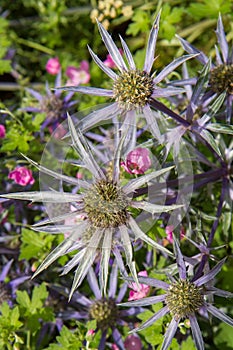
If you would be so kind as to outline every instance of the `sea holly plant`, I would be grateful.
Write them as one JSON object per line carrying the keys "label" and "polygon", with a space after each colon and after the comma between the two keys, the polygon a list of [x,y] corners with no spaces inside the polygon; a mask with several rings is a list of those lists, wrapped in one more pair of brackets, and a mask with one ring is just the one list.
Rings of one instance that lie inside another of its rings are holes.
{"label": "sea holly plant", "polygon": [[[215,46],[216,54],[216,63],[211,63],[211,68],[209,76],[209,91],[207,91],[202,101],[208,100],[211,96],[220,94],[224,92],[226,93],[225,104],[225,108],[226,120],[228,124],[232,121],[233,83],[233,62],[232,51],[233,47],[230,47],[227,41],[222,20],[221,14],[220,13],[218,20],[216,32],[218,46]],[[202,52],[193,46],[188,42],[182,38],[178,36],[179,40],[186,51],[191,54],[197,54],[196,58],[203,64],[207,64],[209,58]]]}
{"label": "sea holly plant", "polygon": [[[72,319],[88,322],[92,322],[93,331],[93,335],[95,338],[101,334],[99,342],[99,349],[102,350],[106,349],[106,344],[110,334],[112,333],[113,340],[120,349],[124,349],[123,338],[121,334],[121,329],[123,325],[128,328],[132,326],[127,322],[128,318],[136,315],[144,309],[140,308],[131,308],[124,310],[117,305],[117,304],[121,302],[127,293],[128,283],[118,278],[119,276],[118,272],[119,270],[115,259],[111,261],[109,284],[106,295],[102,295],[95,271],[92,267],[88,270],[87,279],[88,285],[92,293],[90,298],[78,291],[74,292],[72,299],[66,310],[59,312],[59,317],[63,320],[69,320],[72,316]],[[60,286],[50,286],[62,294],[67,294],[67,288]],[[80,308],[81,305],[82,311]]]}
{"label": "sea holly plant", "polygon": [[[141,69],[137,63],[146,34],[141,29],[133,39],[118,17],[111,22],[108,33],[99,17],[97,24],[101,37],[89,36],[89,26],[81,34],[90,37],[77,43],[77,51],[86,67],[86,79],[80,81],[81,67],[77,69],[66,50],[71,38],[70,32],[63,35],[68,39],[61,54],[39,45],[35,47],[51,57],[44,57],[44,71],[56,75],[55,89],[42,91],[46,78],[38,85],[27,86],[26,79],[22,83],[38,103],[36,108],[24,100],[17,109],[15,101],[9,106],[1,105],[0,162],[3,171],[0,175],[2,189],[0,197],[0,262],[3,267],[0,273],[0,347],[21,349],[28,348],[41,350],[65,348],[126,350],[185,349],[203,349],[231,346],[232,342],[222,338],[227,328],[233,326],[231,304],[232,292],[232,206],[233,150],[231,118],[232,114],[232,52],[229,42],[233,33],[225,33],[223,24],[231,15],[219,16],[216,33],[219,47],[211,59],[182,39],[181,44],[189,54],[179,57],[179,40],[157,40],[166,38],[158,27],[167,12],[181,16],[178,33],[185,38],[193,31],[192,26],[183,31],[183,24],[190,20],[169,3],[162,17],[158,7],[145,48],[145,56]],[[149,2],[146,10],[140,5],[134,5],[141,28],[147,28],[151,19],[147,14],[154,5]],[[69,64],[70,83],[61,88],[61,70]],[[81,56],[86,43],[92,41],[89,50],[94,62],[88,63]],[[109,98],[109,105],[95,106],[83,114],[80,108]],[[106,52],[96,51],[101,39],[108,52],[106,61]],[[19,66],[17,60],[11,64],[15,78]],[[204,66],[198,72],[193,58],[198,59]],[[115,39],[119,28],[122,50]],[[22,138],[22,132],[29,136],[25,145]],[[25,155],[11,154],[16,148]],[[217,26],[213,19],[206,24]],[[29,46],[34,48],[36,43],[29,41]],[[128,38],[122,39],[125,28]],[[122,7],[121,0],[113,4]],[[46,61],[55,65],[47,68]],[[107,5],[100,1],[98,7]],[[162,62],[165,53],[167,63]],[[209,39],[211,30],[205,34]],[[13,21],[20,28],[20,23]]]}
{"label": "sea holly plant", "polygon": [[[28,160],[42,172],[79,187],[78,194],[66,192],[49,191],[13,193],[5,196],[9,198],[29,200],[34,201],[69,203],[75,208],[69,213],[43,221],[33,226],[35,230],[50,233],[56,233],[63,232],[67,237],[55,250],[51,252],[35,272],[35,276],[46,268],[58,258],[69,252],[78,251],[64,267],[63,274],[67,273],[78,265],[71,290],[70,297],[83,280],[94,261],[100,254],[100,281],[101,291],[106,293],[109,261],[112,252],[119,261],[122,248],[125,254],[127,265],[137,284],[137,277],[131,242],[132,238],[139,239],[172,257],[171,252],[145,234],[129,211],[130,207],[148,212],[152,215],[171,211],[179,208],[183,205],[161,205],[142,200],[134,200],[133,194],[136,190],[150,181],[170,171],[173,167],[169,167],[149,173],[137,179],[133,179],[122,186],[120,182],[120,154],[124,141],[124,136],[120,141],[113,158],[112,173],[105,171],[99,166],[92,153],[88,144],[80,130],[76,130],[71,118],[68,115],[69,130],[71,137],[72,144],[84,166],[93,175],[93,182],[89,182],[70,177],[45,168],[32,161]],[[69,221],[77,215],[81,218],[80,223]],[[126,273],[120,262],[121,272]],[[67,221],[63,224],[55,224],[63,220]]]}
{"label": "sea holly plant", "polygon": [[149,319],[140,326],[133,330],[132,332],[143,330],[151,325],[159,319],[169,313],[171,314],[172,319],[166,331],[162,345],[161,350],[167,350],[177,330],[180,320],[189,319],[193,338],[197,349],[200,350],[204,350],[204,343],[199,325],[198,324],[196,313],[210,314],[215,317],[233,327],[233,319],[214,306],[208,299],[215,295],[227,298],[233,298],[233,293],[221,290],[215,287],[210,283],[219,272],[225,261],[225,259],[222,260],[212,268],[209,272],[198,278],[195,275],[191,278],[187,277],[186,264],[176,239],[174,237],[174,247],[176,258],[176,262],[179,274],[179,278],[177,279],[170,275],[170,284],[166,282],[152,278],[146,277],[139,277],[139,281],[154,287],[160,288],[165,290],[165,294],[158,295],[144,298],[140,300],[132,301],[120,304],[122,306],[128,306],[132,307],[136,306],[141,307],[158,303],[163,302],[164,306]]}
{"label": "sea holly plant", "polygon": [[[143,69],[138,69],[135,64],[133,57],[126,43],[122,37],[120,38],[127,62],[127,65],[110,35],[102,25],[98,22],[98,27],[103,41],[116,66],[120,70],[118,74],[105,65],[89,47],[90,54],[97,65],[113,80],[112,89],[110,90],[99,88],[78,86],[62,87],[62,90],[100,96],[105,96],[114,100],[111,105],[94,112],[81,121],[79,127],[83,130],[85,130],[101,121],[118,116],[123,117],[123,130],[129,129],[127,125],[136,126],[138,116],[144,117],[147,125],[153,136],[160,141],[161,137],[157,121],[156,115],[150,107],[156,99],[175,95],[181,93],[183,89],[172,87],[163,88],[158,85],[162,81],[179,66],[186,61],[196,56],[194,55],[187,55],[177,58],[167,66],[158,74],[151,72],[155,57],[155,51],[157,38],[159,29],[160,13],[159,12],[152,26],[147,44],[146,55]],[[159,103],[155,106],[159,109]]]}

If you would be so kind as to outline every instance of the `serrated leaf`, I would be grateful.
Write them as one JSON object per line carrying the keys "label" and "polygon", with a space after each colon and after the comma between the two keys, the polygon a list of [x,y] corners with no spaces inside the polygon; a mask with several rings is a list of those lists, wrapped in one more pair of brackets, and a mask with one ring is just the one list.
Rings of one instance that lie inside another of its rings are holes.
{"label": "serrated leaf", "polygon": [[20,248],[20,252],[19,259],[20,260],[24,259],[29,260],[32,258],[39,258],[45,251],[49,251],[51,247],[52,243],[55,238],[53,235],[46,235],[45,233],[35,232],[31,230],[27,229],[22,229],[22,239],[21,237],[22,243]]}
{"label": "serrated leaf", "polygon": [[148,16],[147,13],[141,10],[136,10],[138,11],[135,11],[133,16],[132,18],[132,22],[129,26],[126,33],[127,35],[131,35],[136,36],[138,33],[143,32],[147,32],[149,28],[150,21]]}
{"label": "serrated leaf", "polygon": [[182,341],[181,346],[181,350],[195,350],[196,348],[193,340],[191,336],[189,336],[186,340]]}
{"label": "serrated leaf", "polygon": [[30,309],[31,302],[27,292],[25,291],[16,291],[16,296],[17,294],[16,300],[18,304],[22,307],[26,309]]}
{"label": "serrated leaf", "polygon": [[45,300],[48,296],[48,292],[47,292],[45,284],[44,285],[43,283],[39,286],[34,287],[32,294],[31,303],[31,310],[33,313],[33,310],[36,311],[36,309],[40,309],[42,306]]}
{"label": "serrated leaf", "polygon": [[227,348],[232,349],[233,347],[233,346],[232,327],[224,323],[221,323],[219,327],[219,331],[216,334],[215,339],[214,337],[214,342],[217,346],[219,345],[221,349]]}

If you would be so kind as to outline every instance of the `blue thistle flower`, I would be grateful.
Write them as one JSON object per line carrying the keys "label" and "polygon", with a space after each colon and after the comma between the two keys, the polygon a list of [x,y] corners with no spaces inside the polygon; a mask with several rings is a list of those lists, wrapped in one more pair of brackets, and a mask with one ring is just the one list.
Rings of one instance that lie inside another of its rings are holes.
{"label": "blue thistle flower", "polygon": [[228,316],[208,301],[208,297],[215,295],[225,297],[233,297],[233,293],[221,290],[213,286],[210,283],[219,272],[226,260],[226,258],[223,259],[218,263],[207,273],[196,279],[195,276],[191,280],[187,277],[186,266],[184,259],[176,239],[174,237],[174,245],[176,257],[176,262],[179,274],[179,279],[175,279],[171,276],[171,284],[153,278],[145,277],[139,277],[138,279],[140,283],[144,283],[154,287],[160,288],[166,290],[165,294],[148,297],[134,301],[122,303],[119,305],[132,307],[134,306],[143,307],[147,305],[152,305],[159,302],[164,302],[165,306],[149,319],[140,326],[131,332],[139,331],[148,327],[159,319],[167,314],[171,314],[172,319],[166,331],[161,349],[162,350],[167,350],[177,330],[180,320],[188,318],[190,322],[192,333],[196,348],[199,350],[204,350],[204,343],[200,328],[199,327],[196,315],[197,312],[204,313],[202,312],[209,313],[217,318],[233,327],[233,319]]}
{"label": "blue thistle flower", "polygon": [[180,65],[196,55],[186,55],[176,59],[165,67],[159,74],[151,73],[152,68],[155,58],[155,49],[159,29],[160,11],[153,24],[148,40],[144,65],[142,71],[136,67],[133,57],[125,41],[120,37],[122,45],[127,62],[126,64],[116,45],[109,34],[103,26],[98,22],[98,27],[103,41],[116,66],[120,70],[118,74],[105,65],[89,47],[90,54],[95,62],[113,81],[112,89],[110,90],[100,88],[77,86],[63,87],[59,88],[67,91],[78,92],[91,95],[105,96],[113,99],[113,103],[108,106],[94,112],[85,117],[79,124],[79,128],[85,130],[101,121],[113,118],[115,116],[122,116],[124,121],[122,129],[129,125],[136,125],[137,116],[142,115],[146,120],[148,126],[154,137],[159,140],[161,139],[159,128],[157,124],[156,117],[150,106],[150,102],[158,98],[171,96],[180,93],[183,89],[172,87],[161,88],[158,84],[164,79]]}
{"label": "blue thistle flower", "polygon": [[[226,120],[230,123],[232,116],[233,90],[233,48],[229,47],[224,30],[224,28],[221,15],[219,15],[216,32],[219,48],[217,46],[215,47],[216,53],[216,64],[212,63],[211,66],[209,78],[209,91],[206,92],[205,99],[209,99],[213,95],[218,95],[226,91],[226,105],[225,109],[226,113]],[[207,56],[181,37],[177,36],[179,39],[183,47],[188,53],[193,54],[197,54],[196,58],[204,65],[208,64],[209,59]]]}

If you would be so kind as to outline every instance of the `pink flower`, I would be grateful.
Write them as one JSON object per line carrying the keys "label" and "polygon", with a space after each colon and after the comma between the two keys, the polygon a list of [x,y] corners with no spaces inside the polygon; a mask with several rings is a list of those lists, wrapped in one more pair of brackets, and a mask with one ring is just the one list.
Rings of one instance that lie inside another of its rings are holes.
{"label": "pink flower", "polygon": [[[117,67],[116,66],[110,54],[108,54],[107,57],[107,59],[102,62],[108,67],[111,68]],[[123,51],[120,47],[119,51],[121,55],[123,55]]]}
{"label": "pink flower", "polygon": [[87,61],[82,61],[80,64],[80,68],[77,68],[73,66],[68,66],[66,72],[66,74],[68,77],[69,78],[66,84],[67,85],[74,85],[85,84],[89,82],[90,81],[89,64]]}
{"label": "pink flower", "polygon": [[[169,225],[167,226],[166,226],[165,230],[167,237],[168,238],[166,238],[169,243],[173,244],[173,235],[174,227],[173,225]],[[182,227],[180,231],[180,239],[184,238],[185,234],[184,228]]]}
{"label": "pink flower", "polygon": [[54,57],[56,58],[51,58],[47,61],[46,66],[46,71],[50,74],[55,75],[60,71],[61,67],[58,57]]}
{"label": "pink flower", "polygon": [[141,174],[145,173],[146,169],[147,171],[151,165],[151,162],[148,149],[139,147],[137,148],[136,148],[130,152],[128,154],[126,158],[126,162],[122,162],[121,164],[128,173],[133,174]]}
{"label": "pink flower", "polygon": [[6,133],[5,126],[1,124],[0,125],[0,138],[4,138]]}
{"label": "pink flower", "polygon": [[87,331],[87,336],[93,336],[95,334],[95,330],[93,329],[91,329]]}
{"label": "pink flower", "polygon": [[83,178],[83,174],[79,172],[76,173],[76,178],[78,179],[82,179]]}
{"label": "pink flower", "polygon": [[111,349],[114,350],[119,350],[119,348],[116,344],[112,344]]}
{"label": "pink flower", "polygon": [[127,336],[124,342],[125,349],[128,350],[141,350],[142,348],[142,343],[139,337],[139,336],[132,334],[128,336]]}
{"label": "pink flower", "polygon": [[35,179],[33,178],[31,170],[26,168],[27,167],[18,167],[9,173],[8,178],[13,180],[18,184],[22,186],[27,186],[25,185],[31,184],[32,185],[35,181]]}
{"label": "pink flower", "polygon": [[88,61],[84,60],[82,61],[81,61],[80,65],[80,69],[87,72],[88,74],[89,72],[89,65]]}
{"label": "pink flower", "polygon": [[166,236],[167,234],[167,240],[170,241],[168,242],[172,244],[173,242],[173,234],[174,226],[172,225],[168,225],[170,226],[166,226],[165,230]]}
{"label": "pink flower", "polygon": [[[145,284],[139,284],[140,287],[138,291],[138,289],[137,284],[134,282],[133,281],[129,287],[134,290],[130,291],[128,301],[135,300],[136,300],[146,297],[149,292],[150,288],[151,287]],[[147,277],[148,276],[147,271],[144,270],[139,272],[138,275],[141,276]]]}

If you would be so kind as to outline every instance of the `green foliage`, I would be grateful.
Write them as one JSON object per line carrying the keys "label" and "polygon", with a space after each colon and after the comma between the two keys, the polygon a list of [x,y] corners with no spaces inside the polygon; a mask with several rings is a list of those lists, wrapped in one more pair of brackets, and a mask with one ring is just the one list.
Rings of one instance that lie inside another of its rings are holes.
{"label": "green foliage", "polygon": [[184,14],[184,9],[181,7],[172,7],[167,3],[162,7],[161,22],[160,30],[159,34],[166,39],[171,40],[174,36],[177,31],[175,24],[180,23],[182,15]]}
{"label": "green foliage", "polygon": [[232,349],[233,347],[233,346],[232,327],[224,323],[221,323],[218,330],[216,337],[214,341],[215,345],[219,348],[224,349]]}
{"label": "green foliage", "polygon": [[8,34],[9,33],[8,22],[5,18],[1,17],[0,18],[0,75],[11,71],[11,61],[6,59],[3,59],[5,56],[11,44],[11,41]]}
{"label": "green foliage", "polygon": [[140,32],[143,33],[147,33],[150,27],[151,23],[150,24],[150,19],[148,15],[145,11],[139,10],[135,10],[134,14],[132,18],[132,22],[129,26],[126,32],[127,35],[137,36]]}
{"label": "green foliage", "polygon": [[193,340],[191,336],[189,336],[186,340],[182,341],[181,346],[181,350],[195,350],[196,348]]}
{"label": "green foliage", "polygon": [[[163,328],[163,319],[161,318],[149,327],[141,331],[140,330],[140,334],[144,336],[146,341],[150,344],[153,345],[157,345],[161,344],[163,340],[163,336],[162,332]],[[141,323],[143,323],[149,319],[151,317],[163,307],[162,303],[159,303],[152,306],[153,312],[149,310],[146,311],[136,316],[143,322]]]}
{"label": "green foliage", "polygon": [[14,115],[7,109],[1,111],[7,114],[12,118],[7,120],[6,125],[6,136],[2,143],[1,152],[5,152],[16,151],[26,153],[30,150],[31,153],[34,150],[38,150],[43,148],[40,142],[36,140],[34,133],[39,131],[42,123],[45,118],[45,114],[39,114],[34,118],[32,120],[32,115],[25,113],[24,112],[23,116],[19,113]]}
{"label": "green foliage", "polygon": [[19,307],[17,306],[12,309],[11,310],[9,306],[5,301],[0,307],[0,314],[1,312],[0,319],[0,348],[3,350],[7,349],[8,350],[12,350],[12,346],[16,347],[23,343],[23,341],[17,333],[21,328],[24,324],[18,319],[20,318]]}
{"label": "green foliage", "polygon": [[17,297],[16,300],[19,305],[20,313],[26,321],[23,326],[33,335],[41,328],[41,320],[46,321],[54,321],[54,317],[52,309],[48,307],[44,307],[44,303],[48,296],[48,292],[47,291],[44,282],[39,286],[33,288],[31,299],[29,297],[26,291],[17,291],[16,293]]}
{"label": "green foliage", "polygon": [[81,347],[82,345],[82,341],[80,338],[80,333],[76,334],[70,330],[65,326],[63,326],[59,336],[56,338],[58,342],[59,343],[50,344],[48,348],[44,350],[58,350],[63,349],[72,350],[76,347]]}
{"label": "green foliage", "polygon": [[65,25],[67,22],[66,16],[63,14],[66,9],[66,0],[61,0],[63,1],[57,0],[50,1],[42,0],[38,1],[34,0],[24,0],[23,2],[26,7],[31,7],[35,9],[39,15],[40,19],[38,26],[38,30],[40,31],[41,35],[41,42],[48,45],[52,48],[62,43],[61,33],[60,30],[60,26]]}
{"label": "green foliage", "polygon": [[33,259],[31,258],[36,259],[36,263],[35,266],[38,266],[42,261],[51,249],[52,245],[52,243],[56,240],[57,236],[44,233],[40,232],[35,232],[31,230],[24,228],[22,230],[22,234],[21,239],[22,243],[20,247],[20,253],[19,258],[20,260],[24,259],[28,260]]}
{"label": "green foliage", "polygon": [[88,321],[87,323],[76,322],[76,327],[73,331],[69,329],[65,326],[63,326],[61,330],[60,335],[56,337],[57,343],[54,343],[50,344],[48,348],[44,349],[45,350],[59,350],[63,349],[67,350],[82,349],[84,348],[83,345],[85,340],[86,342],[86,349],[93,349],[97,350],[100,339],[101,334],[102,333],[98,332],[94,335],[94,339],[92,335],[88,335],[88,330],[95,328],[93,323],[92,321]]}
{"label": "green foliage", "polygon": [[198,2],[192,2],[188,9],[188,13],[197,20],[199,20],[203,18],[217,18],[220,12],[223,16],[223,14],[231,12],[232,1],[230,0],[214,0],[210,2],[211,1],[205,0],[201,0],[197,3]]}
{"label": "green foliage", "polygon": [[38,335],[41,329],[42,322],[54,322],[54,316],[53,311],[49,306],[45,306],[45,302],[48,297],[48,293],[44,283],[33,288],[31,297],[31,299],[26,291],[17,291],[16,294],[17,295],[16,299],[17,305],[12,308],[5,302],[0,306],[0,346],[1,350],[21,349],[20,350],[26,349],[26,342],[27,344],[27,349],[36,350],[38,349],[35,344]]}

